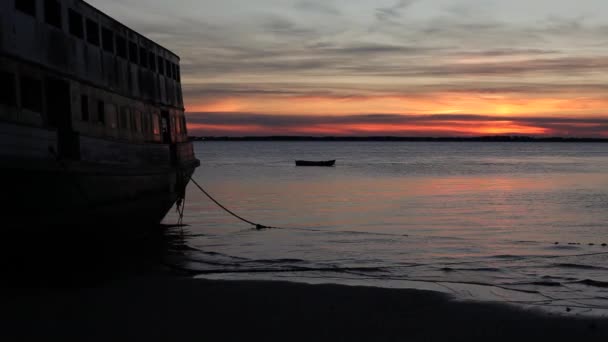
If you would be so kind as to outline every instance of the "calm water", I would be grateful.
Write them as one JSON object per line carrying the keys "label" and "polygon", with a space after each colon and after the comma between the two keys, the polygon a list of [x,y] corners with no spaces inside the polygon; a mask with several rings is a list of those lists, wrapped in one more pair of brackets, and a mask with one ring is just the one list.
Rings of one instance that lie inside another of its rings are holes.
{"label": "calm water", "polygon": [[[258,232],[221,211],[193,186],[189,186],[185,222],[189,225],[190,245],[198,250],[188,256],[187,267],[204,273],[201,277],[216,279],[271,279],[321,283],[332,283],[428,289],[451,293],[458,298],[508,302],[560,311],[568,307],[575,313],[608,314],[608,248],[601,245],[608,242],[608,144],[519,143],[299,142],[196,142],[196,152],[202,164],[193,177],[221,202],[249,220],[283,228]],[[296,168],[294,159],[338,159],[336,168]],[[178,219],[172,214],[165,221],[171,223]]]}

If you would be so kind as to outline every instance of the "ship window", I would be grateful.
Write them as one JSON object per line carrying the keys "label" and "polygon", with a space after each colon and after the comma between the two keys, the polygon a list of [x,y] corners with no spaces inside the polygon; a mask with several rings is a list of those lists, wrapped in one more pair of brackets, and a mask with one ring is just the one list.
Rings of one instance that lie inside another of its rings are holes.
{"label": "ship window", "polygon": [[138,132],[142,132],[143,131],[142,126],[143,128],[142,121],[142,112],[138,111],[137,110],[135,118]]}
{"label": "ship window", "polygon": [[141,47],[140,47],[139,51],[140,55],[140,65],[143,67],[147,67],[147,52],[145,48]]}
{"label": "ship window", "polygon": [[149,53],[149,66],[152,71],[156,71],[156,55],[153,53]]}
{"label": "ship window", "polygon": [[87,95],[81,95],[81,117],[82,121],[89,121],[89,99]]}
{"label": "ship window", "polygon": [[176,115],[174,122],[175,126],[175,130],[178,136],[181,135],[182,128],[181,123],[181,118],[177,116]]}
{"label": "ship window", "polygon": [[131,62],[137,64],[138,62],[138,51],[137,44],[133,42],[130,42],[129,45],[129,58]]}
{"label": "ship window", "polygon": [[180,86],[177,86],[176,93],[177,91],[178,103],[183,103],[183,98],[182,91]]}
{"label": "ship window", "polygon": [[166,73],[167,77],[172,78],[172,74],[171,63],[167,60],[165,61],[166,67]]}
{"label": "ship window", "polygon": [[105,105],[103,101],[99,100],[97,105],[98,113],[98,121],[101,123],[105,123]]}
{"label": "ship window", "polygon": [[176,65],[172,63],[171,64],[172,77],[170,77],[174,80],[176,80],[176,67],[175,69]]}
{"label": "ship window", "polygon": [[117,119],[118,114],[116,105],[110,104],[108,104],[106,110],[106,120],[107,124],[110,128],[115,129],[118,127],[118,117]]}
{"label": "ship window", "polygon": [[131,119],[131,128],[133,132],[141,132],[142,124],[142,114],[140,111],[136,110],[132,112]]}
{"label": "ship window", "polygon": [[149,113],[143,113],[142,118],[142,132],[144,133],[148,133],[149,131]]}
{"label": "ship window", "polygon": [[104,27],[103,29],[102,27],[102,46],[105,51],[112,53],[114,53],[114,34],[111,30]]}
{"label": "ship window", "polygon": [[165,64],[164,59],[160,56],[158,56],[158,70],[159,74],[164,75],[164,68]]}
{"label": "ship window", "polygon": [[127,46],[125,38],[119,35],[116,35],[116,52],[117,56],[123,58],[127,59]]}
{"label": "ship window", "polygon": [[68,13],[69,27],[69,31],[72,35],[81,39],[85,38],[84,37],[84,28],[82,15],[81,15],[77,12],[71,9],[69,9]]}
{"label": "ship window", "polygon": [[16,9],[22,12],[31,16],[36,17],[36,0],[15,0],[15,9]]}
{"label": "ship window", "polygon": [[100,41],[99,32],[99,25],[94,21],[90,19],[86,20],[87,41],[91,44],[97,46],[99,46]]}
{"label": "ship window", "polygon": [[61,8],[60,3],[56,0],[45,0],[44,7],[45,21],[50,25],[60,28],[62,27]]}
{"label": "ship window", "polygon": [[5,105],[12,106],[16,106],[16,94],[15,77],[12,73],[0,71],[0,104]]}
{"label": "ship window", "polygon": [[135,114],[135,110],[131,111],[131,112],[129,117],[131,130],[134,132],[136,131]]}
{"label": "ship window", "polygon": [[127,107],[123,107],[121,108],[120,121],[120,127],[123,129],[128,129],[129,113],[129,108]]}
{"label": "ship window", "polygon": [[22,76],[20,80],[21,85],[20,89],[21,97],[21,104],[24,109],[39,113],[43,112],[42,111],[42,81],[26,76]]}
{"label": "ship window", "polygon": [[156,135],[160,135],[160,118],[158,114],[156,113],[154,114],[153,115],[153,134]]}

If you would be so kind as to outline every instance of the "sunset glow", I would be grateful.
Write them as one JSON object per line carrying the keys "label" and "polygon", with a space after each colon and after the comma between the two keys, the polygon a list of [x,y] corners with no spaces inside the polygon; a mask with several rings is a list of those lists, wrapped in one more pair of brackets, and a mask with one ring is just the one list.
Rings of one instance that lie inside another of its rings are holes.
{"label": "sunset glow", "polygon": [[428,122],[421,122],[414,124],[358,124],[354,123],[334,124],[321,124],[299,125],[291,127],[270,128],[264,125],[254,124],[243,125],[225,124],[220,125],[195,123],[190,125],[190,129],[198,131],[220,132],[224,135],[242,134],[244,132],[249,135],[327,135],[346,136],[350,135],[371,136],[385,135],[404,136],[414,136],[435,135],[439,136],[450,135],[472,136],[483,135],[520,134],[531,135],[545,135],[551,133],[550,129],[543,127],[536,127],[517,123],[510,121],[488,122],[462,121]]}
{"label": "sunset glow", "polygon": [[540,97],[532,98],[524,98],[508,95],[485,95],[469,93],[433,93],[420,96],[375,96],[361,97],[355,96],[342,98],[334,97],[246,97],[225,99],[199,103],[193,101],[188,108],[188,112],[239,112],[277,114],[337,115],[379,113],[408,115],[435,114],[450,114],[459,113],[464,114],[533,116],[550,114],[557,116],[582,116],[600,113],[608,106],[608,98],[597,97],[557,98]]}
{"label": "sunset glow", "polygon": [[226,2],[181,0],[181,5],[173,6],[161,0],[150,0],[138,5],[138,11],[123,11],[133,4],[115,0],[97,1],[93,4],[117,14],[140,31],[173,50],[182,57],[182,83],[191,135],[228,135],[235,136],[273,134],[284,135],[426,135],[430,136],[517,135],[608,137],[608,45],[604,43],[608,3],[596,0],[575,5],[571,2],[550,0],[526,1],[444,0],[428,1],[381,0],[372,2],[289,0],[279,2],[231,0]]}
{"label": "sunset glow", "polygon": [[[512,118],[521,119],[542,117],[578,119],[594,117],[608,107],[608,99],[596,98],[527,98],[519,99],[507,95],[495,96],[487,96],[476,94],[430,94],[417,97],[355,97],[342,99],[329,97],[255,98],[231,99],[200,104],[189,109],[192,119],[207,113],[258,113],[263,112],[270,117],[283,116],[288,117],[304,113],[310,117],[363,115],[374,113],[398,115],[405,117],[418,116],[416,123],[398,124],[342,123],[301,125],[297,127],[273,127],[262,124],[208,124],[193,122],[189,125],[190,130],[204,132],[210,134],[215,133],[226,135],[398,135],[456,135],[470,136],[475,135],[502,135],[506,134],[529,135],[571,135],[566,131],[512,120]],[[595,133],[598,136],[607,136],[608,129],[600,123],[570,122],[573,131],[580,132],[587,128],[605,128]],[[472,113],[495,118],[498,120],[483,121],[453,120],[450,116],[460,114],[467,115]],[[445,120],[429,122],[424,122],[424,115],[445,115]],[[499,120],[507,116],[510,120]]]}

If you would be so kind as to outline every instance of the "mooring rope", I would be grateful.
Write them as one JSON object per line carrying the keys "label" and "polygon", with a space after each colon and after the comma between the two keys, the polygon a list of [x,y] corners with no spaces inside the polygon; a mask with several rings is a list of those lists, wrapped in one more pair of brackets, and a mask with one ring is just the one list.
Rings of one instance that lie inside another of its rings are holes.
{"label": "mooring rope", "polygon": [[184,226],[183,222],[186,200],[185,193],[182,198],[181,196],[176,203],[176,210],[178,217],[178,221],[177,225],[180,227]]}
{"label": "mooring rope", "polygon": [[223,205],[213,197],[200,185],[191,177],[190,178],[190,179],[195,186],[211,200],[217,205],[225,211],[234,217],[244,222],[252,225],[258,230],[267,229],[271,229],[275,227],[273,227],[267,226],[253,222],[242,217],[238,215]]}
{"label": "mooring rope", "polygon": [[[307,228],[283,227],[268,226],[256,223],[246,219],[238,215],[223,205],[212,196],[199,184],[191,177],[189,178],[195,186],[212,201],[222,209],[234,217],[244,222],[254,226],[256,230],[273,229],[283,229],[307,231],[315,231],[320,232],[324,230]],[[591,253],[574,255],[547,255],[525,256],[526,260],[533,259],[558,258],[579,257],[605,255],[608,255],[608,252],[599,252],[595,253]],[[476,263],[480,261],[463,261],[465,262],[439,263],[448,266],[473,263]],[[387,234],[379,233],[375,233],[372,235],[389,235],[410,237],[410,235]],[[399,267],[411,267],[428,266],[425,264],[416,264],[412,265],[404,265]],[[180,215],[180,225],[183,220],[184,207],[182,207],[180,212],[178,208],[178,212]],[[510,261],[516,261],[521,260],[522,256],[515,256],[514,260]],[[608,247],[608,243],[599,244],[597,246]],[[352,233],[349,231],[339,231],[345,233]],[[560,243],[555,242],[555,246]],[[588,244],[591,246],[596,244]]]}

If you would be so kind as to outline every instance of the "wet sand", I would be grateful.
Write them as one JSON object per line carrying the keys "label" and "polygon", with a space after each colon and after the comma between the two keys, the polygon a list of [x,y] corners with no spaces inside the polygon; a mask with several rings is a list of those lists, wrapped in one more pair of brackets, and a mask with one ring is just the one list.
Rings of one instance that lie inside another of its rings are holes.
{"label": "wet sand", "polygon": [[457,302],[444,294],[428,291],[330,285],[311,285],[281,282],[217,281],[195,279],[177,270],[176,266],[189,249],[180,230],[144,228],[141,235],[123,235],[119,229],[88,230],[89,234],[61,229],[34,233],[24,230],[15,230],[18,234],[5,234],[0,241],[0,341],[244,341],[504,341],[525,340],[548,341],[608,341],[608,319],[576,317],[573,313],[553,315],[498,304]]}
{"label": "wet sand", "polygon": [[458,302],[445,295],[428,291],[270,282],[237,282],[198,280],[180,276],[149,274],[111,280],[98,285],[73,288],[3,288],[0,293],[2,321],[0,341],[46,340],[109,341],[123,340],[138,341],[227,341],[231,340],[264,341],[503,341],[525,340],[540,341],[608,341],[608,320],[549,314],[496,304]]}

